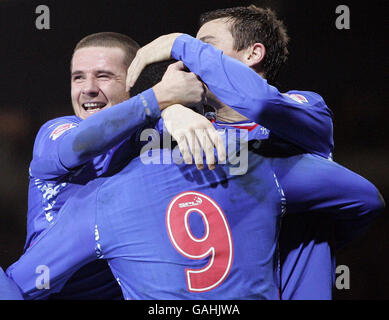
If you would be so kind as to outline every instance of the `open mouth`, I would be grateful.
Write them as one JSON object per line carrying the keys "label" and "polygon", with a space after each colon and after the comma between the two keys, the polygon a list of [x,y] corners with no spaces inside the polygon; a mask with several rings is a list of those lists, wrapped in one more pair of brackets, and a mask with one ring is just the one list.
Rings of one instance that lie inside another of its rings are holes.
{"label": "open mouth", "polygon": [[83,103],[82,106],[85,111],[89,113],[94,113],[99,111],[105,107],[106,105],[106,103],[100,102],[86,102],[88,103]]}

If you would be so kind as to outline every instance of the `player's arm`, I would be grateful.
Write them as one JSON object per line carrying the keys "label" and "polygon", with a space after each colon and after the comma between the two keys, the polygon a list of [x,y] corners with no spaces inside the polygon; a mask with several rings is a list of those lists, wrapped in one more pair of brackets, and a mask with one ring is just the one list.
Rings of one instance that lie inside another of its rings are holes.
{"label": "player's arm", "polygon": [[[24,299],[43,299],[52,293],[59,292],[68,279],[82,266],[96,259],[97,258],[95,250],[96,245],[94,228],[95,224],[94,216],[87,212],[75,218],[73,214],[76,210],[67,208],[68,201],[63,207],[54,223],[43,232],[39,236],[34,242],[18,260],[8,268],[6,272],[8,277],[14,281],[19,288],[23,295]],[[87,195],[82,195],[88,201]]]}
{"label": "player's arm", "polygon": [[139,128],[148,122],[160,118],[160,110],[152,89],[149,89],[141,94],[110,108],[93,115],[82,121],[76,122],[67,120],[66,118],[60,120],[59,122],[51,121],[42,126],[38,134],[34,145],[33,158],[30,167],[32,176],[43,179],[51,179],[66,174],[72,170],[77,168],[89,160],[98,155],[106,152],[121,141],[129,137]]}
{"label": "player's arm", "polygon": [[303,148],[308,152],[312,152],[322,155],[328,156],[328,145],[332,145],[332,113],[319,95],[305,91],[302,100],[296,100],[279,92],[278,89],[268,84],[266,80],[257,74],[250,68],[241,62],[226,55],[212,46],[187,35],[181,35],[174,42],[171,54],[175,59],[183,61],[186,66],[203,80],[218,99],[249,119],[262,125],[280,137]]}
{"label": "player's arm", "polygon": [[0,300],[23,300],[23,296],[19,288],[15,282],[5,274],[2,268],[0,266]]}
{"label": "player's arm", "polygon": [[97,113],[78,123],[59,123],[52,127],[52,123],[45,124],[38,134],[34,149],[33,159],[31,163],[31,175],[37,178],[50,179],[66,174],[70,171],[77,168],[98,155],[106,152],[123,140],[129,138],[139,129],[151,124],[161,116],[161,111],[172,104],[177,103],[194,104],[202,101],[204,93],[204,87],[194,74],[182,71],[177,65],[168,70],[162,80],[153,87],[117,105]]}
{"label": "player's arm", "polygon": [[[214,146],[216,149],[219,161],[225,161],[225,148],[222,139],[208,119],[198,113],[193,111],[189,108],[184,107],[182,103],[172,105],[162,111],[162,116],[165,127],[174,139],[178,142],[178,146],[183,156],[184,162],[191,165],[193,157],[198,169],[204,168],[203,159],[203,150],[205,154],[207,166],[212,170],[215,166]],[[145,88],[152,87],[157,90],[159,79],[165,80],[169,82],[168,78],[172,76],[171,69],[174,68],[184,71],[184,64],[180,61],[176,62],[170,61],[155,64],[146,69],[141,73],[136,86],[131,88],[131,92],[135,94],[142,92]],[[188,75],[197,77],[193,73],[181,72],[182,75]],[[203,104],[193,106],[197,109],[203,109]],[[171,79],[172,82],[177,80],[175,74],[173,79]],[[204,97],[207,92],[204,85]],[[162,88],[161,92],[168,91]],[[188,89],[182,92],[188,93]],[[160,84],[165,82],[161,80]]]}
{"label": "player's arm", "polygon": [[331,161],[312,155],[304,155],[282,160],[275,159],[276,168],[275,172],[279,183],[284,193],[286,200],[286,213],[292,214],[297,213],[308,212],[313,213],[332,214],[335,219],[336,237],[337,247],[342,246],[364,232],[369,226],[372,221],[383,211],[385,204],[382,197],[376,187],[369,181],[357,174]]}
{"label": "player's arm", "polygon": [[304,92],[302,99],[294,99],[290,96],[281,94],[278,89],[270,85],[250,68],[239,61],[227,56],[212,46],[185,34],[171,34],[159,38],[142,48],[140,50],[130,67],[128,72],[127,85],[132,86],[142,68],[149,63],[172,57],[183,62],[188,68],[202,79],[218,99],[249,119],[264,126],[280,137],[303,148],[308,152],[312,152],[327,157],[332,150],[328,150],[328,145],[333,146],[332,133],[332,114],[320,96],[311,92]]}

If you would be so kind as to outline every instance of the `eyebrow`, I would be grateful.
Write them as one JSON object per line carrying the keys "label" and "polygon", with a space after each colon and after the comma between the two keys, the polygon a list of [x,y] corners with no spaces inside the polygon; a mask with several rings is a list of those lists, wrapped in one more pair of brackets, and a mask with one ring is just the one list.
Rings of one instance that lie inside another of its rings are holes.
{"label": "eyebrow", "polygon": [[208,36],[204,36],[199,39],[200,40],[204,42],[207,42],[211,40],[215,40],[215,37],[214,36],[206,35]]}
{"label": "eyebrow", "polygon": [[71,77],[72,76],[83,74],[83,72],[81,71],[74,71],[71,73]]}
{"label": "eyebrow", "polygon": [[[97,70],[96,73],[99,74],[103,73],[114,76],[116,74],[111,71],[107,70]],[[80,75],[80,74],[84,74],[84,72],[80,70],[76,70],[71,73],[71,76]]]}
{"label": "eyebrow", "polygon": [[97,70],[97,74],[99,74],[103,73],[111,75],[115,75],[115,73],[111,71],[107,70]]}

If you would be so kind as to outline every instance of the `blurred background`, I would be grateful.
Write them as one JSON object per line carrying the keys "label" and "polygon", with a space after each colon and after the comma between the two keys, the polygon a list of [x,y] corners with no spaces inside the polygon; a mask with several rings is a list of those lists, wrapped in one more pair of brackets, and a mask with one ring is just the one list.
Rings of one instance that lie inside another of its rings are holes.
{"label": "blurred background", "polygon": [[[21,255],[25,239],[28,183],[28,170],[35,136],[40,126],[49,119],[71,114],[69,63],[74,46],[83,37],[91,33],[103,31],[113,31],[128,34],[143,46],[160,35],[172,32],[182,32],[195,35],[198,27],[198,17],[200,13],[218,8],[254,4],[275,9],[287,27],[291,38],[289,59],[279,78],[277,86],[283,92],[293,89],[314,91],[322,95],[334,114],[335,160],[374,183],[388,202],[389,188],[389,157],[388,62],[386,49],[388,26],[384,24],[384,1],[372,0],[365,2],[335,0],[323,1],[306,0],[232,1],[154,1],[144,0],[78,1],[62,0],[50,1],[0,0],[0,64],[2,72],[0,79],[0,166],[2,174],[0,185],[0,265],[5,269]],[[337,254],[337,265],[347,265],[350,270],[350,290],[334,290],[334,299],[389,299],[389,277],[387,273],[389,265],[389,220],[387,210],[365,235]],[[338,30],[335,25],[337,15],[334,10],[340,5],[348,5],[351,15],[350,30]],[[35,22],[39,14],[35,13],[36,7],[43,4],[50,8],[50,30],[37,30]]]}

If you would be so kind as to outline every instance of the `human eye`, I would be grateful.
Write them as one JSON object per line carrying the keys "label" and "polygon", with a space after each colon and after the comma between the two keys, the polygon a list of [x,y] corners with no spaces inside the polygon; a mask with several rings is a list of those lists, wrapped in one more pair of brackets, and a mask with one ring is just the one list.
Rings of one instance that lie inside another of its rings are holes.
{"label": "human eye", "polygon": [[76,75],[72,75],[72,81],[77,82],[81,81],[83,78],[84,77],[80,74],[74,74]]}
{"label": "human eye", "polygon": [[103,80],[107,80],[111,78],[111,74],[107,72],[100,72],[102,73],[98,73],[97,78]]}

